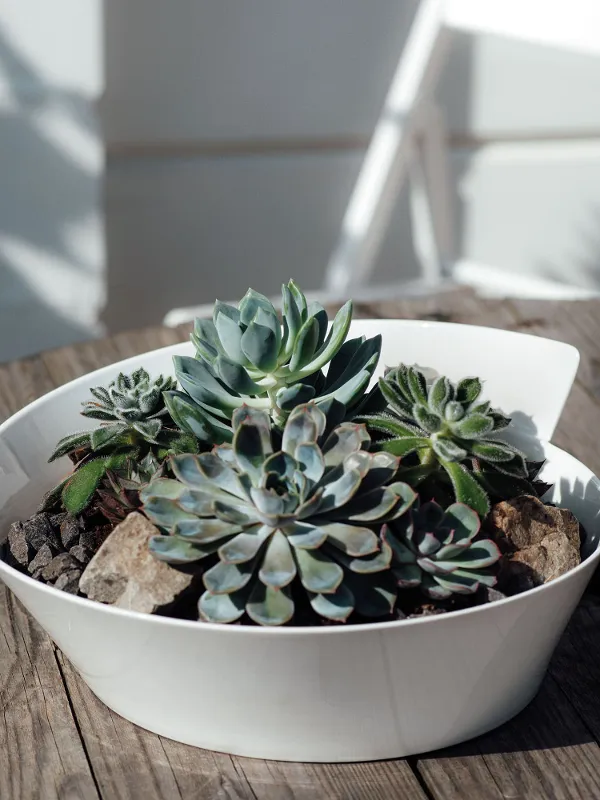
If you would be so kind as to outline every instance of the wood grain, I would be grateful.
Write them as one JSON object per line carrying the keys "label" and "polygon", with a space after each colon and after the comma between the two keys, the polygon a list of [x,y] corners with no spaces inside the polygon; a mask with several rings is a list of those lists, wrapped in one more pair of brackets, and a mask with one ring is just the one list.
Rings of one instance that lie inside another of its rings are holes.
{"label": "wood grain", "polygon": [[45,800],[92,800],[98,796],[92,775],[69,703],[51,641],[26,614],[4,586],[0,583],[0,799],[5,800],[31,800],[36,797]]}

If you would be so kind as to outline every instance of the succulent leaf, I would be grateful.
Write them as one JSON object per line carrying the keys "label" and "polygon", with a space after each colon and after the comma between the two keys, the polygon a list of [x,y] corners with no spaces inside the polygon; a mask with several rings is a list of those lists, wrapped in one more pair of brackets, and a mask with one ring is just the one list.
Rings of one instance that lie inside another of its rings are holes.
{"label": "succulent leaf", "polygon": [[[511,421],[481,398],[482,382],[476,377],[465,378],[455,385],[445,376],[436,376],[428,386],[424,373],[414,367],[401,365],[388,371],[379,382],[380,393],[387,403],[385,410],[356,417],[358,421],[365,422],[372,436],[377,436],[375,447],[402,458],[398,476],[414,487],[427,485],[429,496],[446,496],[450,485],[456,499],[469,505],[483,516],[489,511],[490,504],[488,496],[491,485],[496,487],[492,492],[494,498],[507,499],[513,496],[511,487],[520,487],[518,492],[536,494],[536,489],[528,474],[528,465],[523,454],[499,437],[498,432]],[[501,474],[514,479],[512,483],[500,478]]]}
{"label": "succulent leaf", "polygon": [[477,591],[480,585],[493,586],[497,580],[495,567],[501,556],[498,546],[491,540],[477,538],[480,530],[479,518],[472,508],[460,503],[451,504],[445,511],[433,501],[419,507],[415,504],[404,516],[382,527],[381,535],[392,551],[392,570],[400,588],[412,588],[420,586],[424,593],[435,599],[446,599],[452,594],[471,594]]}
{"label": "succulent leaf", "polygon": [[[246,615],[259,624],[278,625],[290,621],[294,615],[293,585],[305,591],[314,610],[321,608],[328,619],[346,620],[355,590],[341,587],[347,575],[362,574],[360,599],[369,595],[379,614],[384,601],[389,614],[389,598],[379,590],[381,572],[390,570],[391,550],[371,528],[404,513],[415,499],[414,491],[400,482],[390,483],[396,475],[397,460],[385,453],[368,453],[369,438],[364,426],[343,424],[328,434],[325,414],[315,403],[299,406],[290,414],[280,437],[267,412],[243,406],[232,417],[234,433],[232,445],[219,445],[211,453],[174,455],[170,462],[175,479],[157,479],[141,491],[145,514],[169,535],[153,539],[150,550],[162,559],[183,563],[191,561],[194,547],[199,561],[208,557],[217,560],[203,575],[206,591],[198,604],[201,618],[216,622],[240,619],[239,604],[244,599]],[[233,595],[231,602],[218,601],[219,595]],[[365,588],[368,580],[375,581],[373,592]],[[362,614],[370,605],[361,599]],[[274,442],[281,443],[281,450],[274,450]]]}
{"label": "succulent leaf", "polygon": [[[218,419],[227,427],[233,427],[232,417],[235,409],[244,404],[269,411],[272,421],[282,428],[287,417],[295,407],[311,401],[328,406],[335,401],[346,406],[344,413],[349,415],[362,401],[378,362],[381,346],[380,335],[365,341],[361,338],[346,343],[352,312],[352,302],[348,302],[337,313],[329,330],[327,313],[321,305],[313,302],[309,305],[294,281],[282,286],[283,326],[279,321],[272,303],[264,296],[250,289],[237,308],[216,301],[212,321],[196,320],[192,337],[197,357],[174,356],[175,373],[188,401],[182,400],[182,393],[169,393],[168,409],[181,428],[209,444],[215,441],[211,435],[215,427],[213,420]],[[222,433],[216,440],[218,444],[228,439]],[[107,413],[99,406],[98,413]]]}

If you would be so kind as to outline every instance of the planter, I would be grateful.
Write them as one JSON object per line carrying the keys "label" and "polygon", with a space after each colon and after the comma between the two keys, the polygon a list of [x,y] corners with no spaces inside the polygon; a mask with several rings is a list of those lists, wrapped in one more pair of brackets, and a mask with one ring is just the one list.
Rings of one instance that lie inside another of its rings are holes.
{"label": "planter", "polygon": [[[495,603],[437,617],[340,627],[266,629],[181,621],[120,610],[75,597],[34,581],[0,562],[0,576],[65,653],[95,694],[117,713],[154,732],[192,745],[246,756],[297,761],[350,761],[399,757],[451,745],[487,731],[518,713],[535,695],[553,651],[600,558],[599,537],[600,482],[582,463],[546,442],[551,437],[576,371],[579,354],[569,345],[515,333],[439,323],[379,321],[354,322],[352,333],[384,333],[382,363],[413,362],[439,369],[453,379],[476,373],[486,380],[486,391],[505,412],[521,411],[514,416],[517,440],[534,455],[542,454],[549,460],[542,477],[555,485],[550,499],[573,510],[587,531],[583,563],[563,577],[531,591]],[[108,382],[119,372],[141,364],[154,373],[171,373],[171,355],[191,352],[185,343],[136,357],[77,380],[36,401],[0,427],[1,523],[32,513],[41,494],[62,475],[62,465],[44,463],[56,440],[70,431],[91,385]]]}

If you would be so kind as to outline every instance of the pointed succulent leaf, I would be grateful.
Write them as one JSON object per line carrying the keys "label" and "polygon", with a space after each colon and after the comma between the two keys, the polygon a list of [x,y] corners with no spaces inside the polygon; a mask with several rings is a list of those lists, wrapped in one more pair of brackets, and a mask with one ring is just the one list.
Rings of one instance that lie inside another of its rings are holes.
{"label": "pointed succulent leaf", "polygon": [[320,303],[316,301],[312,301],[308,304],[307,311],[308,317],[312,317],[316,319],[319,327],[319,330],[317,342],[317,348],[320,348],[325,340],[328,326],[328,316],[326,311]]}
{"label": "pointed succulent leaf", "polygon": [[308,307],[306,298],[294,280],[290,280],[288,283],[288,287],[290,291],[291,295],[300,315],[302,322],[306,321]]}
{"label": "pointed succulent leaf", "polygon": [[185,541],[173,536],[155,536],[150,539],[149,546],[149,550],[157,559],[168,563],[181,564],[185,564],[195,562],[209,554],[207,553],[193,543]]}
{"label": "pointed succulent leaf", "polygon": [[105,458],[99,458],[88,462],[76,470],[65,484],[62,491],[62,501],[65,509],[74,516],[80,514],[90,503],[107,469],[107,463]]}
{"label": "pointed succulent leaf", "polygon": [[451,479],[457,501],[465,504],[474,510],[479,516],[484,517],[489,513],[489,501],[485,492],[471,473],[468,472],[464,466],[456,462],[442,461],[443,466]]}
{"label": "pointed succulent leaf", "polygon": [[441,527],[450,529],[454,532],[453,539],[453,544],[459,544],[470,543],[473,538],[477,535],[480,529],[480,519],[474,510],[468,506],[462,503],[454,503],[448,507],[439,523]]}
{"label": "pointed succulent leaf", "polygon": [[464,460],[468,455],[466,450],[450,439],[444,438],[435,438],[432,443],[432,448],[435,453],[441,460],[457,462]]}
{"label": "pointed succulent leaf", "polygon": [[207,591],[202,594],[198,603],[199,617],[207,622],[220,623],[230,623],[235,622],[241,618],[245,612],[245,608],[249,593],[247,589],[242,590],[228,594],[221,594],[215,595]]}
{"label": "pointed succulent leaf", "polygon": [[346,340],[341,346],[330,362],[327,372],[327,387],[335,386],[337,381],[342,375],[352,360],[354,355],[358,352],[362,345],[365,337],[364,336]]}
{"label": "pointed succulent leaf", "polygon": [[335,592],[341,583],[344,576],[343,568],[320,550],[296,549],[294,553],[298,568],[301,582],[306,590],[316,593],[328,593]]}
{"label": "pointed succulent leaf", "polygon": [[450,381],[446,377],[440,376],[433,383],[430,387],[428,393],[428,405],[431,410],[440,417],[444,415],[445,408],[451,398],[452,392]]}
{"label": "pointed succulent leaf", "polygon": [[318,441],[325,428],[326,420],[325,414],[314,404],[309,403],[303,406],[296,407],[287,420],[283,433],[282,450],[293,456],[298,444]]}
{"label": "pointed succulent leaf", "polygon": [[82,448],[90,447],[91,445],[90,439],[91,435],[90,430],[69,435],[60,440],[57,444],[48,461],[51,462],[62,456]]}
{"label": "pointed succulent leaf", "polygon": [[207,590],[214,594],[231,593],[239,590],[246,586],[251,579],[255,564],[255,558],[246,562],[235,564],[225,563],[221,561],[203,573],[203,582]]}
{"label": "pointed succulent leaf", "polygon": [[172,530],[174,536],[183,538],[188,541],[193,541],[199,544],[206,544],[218,541],[223,541],[228,537],[234,536],[241,532],[241,526],[229,523],[214,517],[204,519],[196,517],[192,518],[182,519],[175,523]]}
{"label": "pointed succulent leaf", "polygon": [[484,441],[482,442],[475,442],[471,447],[472,454],[483,460],[495,463],[508,462],[512,460],[517,451],[510,445],[502,442]]}
{"label": "pointed succulent leaf", "polygon": [[396,582],[390,569],[373,575],[361,575],[349,572],[345,582],[355,598],[355,610],[366,618],[386,616],[392,613],[397,597],[397,591]]}
{"label": "pointed succulent leaf", "polygon": [[276,394],[275,398],[277,407],[284,411],[292,411],[296,406],[307,403],[315,397],[315,389],[308,384],[298,383],[293,385],[282,387]]}
{"label": "pointed succulent leaf", "polygon": [[456,401],[449,401],[445,408],[444,414],[445,420],[451,423],[457,422],[462,419],[465,415],[465,410],[463,406],[460,402]]}
{"label": "pointed succulent leaf", "polygon": [[289,584],[296,576],[296,565],[290,546],[286,537],[280,530],[276,530],[272,535],[267,545],[266,549],[258,575],[261,582],[267,586],[279,589]]}
{"label": "pointed succulent leaf", "polygon": [[213,321],[208,319],[201,319],[197,318],[194,322],[194,329],[190,338],[196,349],[197,357],[202,358],[208,362],[213,363],[219,354],[223,353],[221,342],[215,325]]}
{"label": "pointed succulent leaf", "polygon": [[225,424],[211,414],[187,395],[178,391],[164,392],[164,399],[170,415],[179,428],[202,441],[217,444],[231,441],[233,433],[230,426]]}
{"label": "pointed succulent leaf", "polygon": [[288,539],[289,543],[295,548],[306,549],[315,549],[320,547],[325,541],[327,537],[326,526],[318,526],[297,521],[293,521],[283,526],[283,530]]}
{"label": "pointed succulent leaf", "polygon": [[330,483],[324,485],[322,497],[319,506],[319,513],[326,513],[333,509],[337,509],[349,502],[352,497],[356,494],[361,482],[361,474],[356,470],[347,470],[338,478]]}
{"label": "pointed succulent leaf", "polygon": [[133,422],[132,426],[147,442],[156,442],[156,439],[162,427],[162,422],[158,419],[149,419],[149,420]]}
{"label": "pointed succulent leaf", "polygon": [[379,550],[379,545],[377,536],[368,528],[352,524],[337,522],[322,525],[321,531],[327,536],[327,541],[332,545],[348,555],[354,557],[358,557],[372,554]]}
{"label": "pointed succulent leaf", "polygon": [[320,616],[336,622],[345,622],[354,610],[355,599],[350,589],[343,582],[333,593],[323,594],[309,594],[310,603],[314,611]]}
{"label": "pointed succulent leaf", "polygon": [[420,427],[429,433],[437,433],[442,427],[442,420],[436,413],[432,412],[424,405],[415,404],[413,407],[413,416]]}
{"label": "pointed succulent leaf", "polygon": [[246,606],[246,610],[250,618],[258,624],[266,626],[283,625],[292,619],[294,612],[294,604],[287,586],[279,590],[256,581]]}
{"label": "pointed succulent leaf", "polygon": [[352,316],[352,302],[348,301],[337,313],[323,345],[319,348],[310,362],[303,365],[299,376],[308,375],[320,369],[330,362],[345,340],[348,332]]}
{"label": "pointed succulent leaf", "polygon": [[267,538],[270,534],[271,530],[268,526],[262,525],[255,525],[238,534],[220,547],[218,553],[222,562],[227,563],[243,563],[254,559]]}
{"label": "pointed succulent leaf", "polygon": [[229,393],[217,379],[210,365],[187,356],[173,356],[175,372],[180,384],[195,402],[206,404],[212,408],[220,408],[225,416],[230,416],[232,411],[244,403],[241,399]]}
{"label": "pointed succulent leaf", "polygon": [[461,420],[453,425],[453,431],[455,435],[461,438],[469,440],[474,440],[482,437],[491,432],[494,425],[493,420],[488,416],[477,413],[473,413],[467,415]]}
{"label": "pointed succulent leaf", "polygon": [[[318,345],[319,331],[319,322],[313,317],[309,317],[302,326],[297,336],[294,346],[289,364],[289,370],[292,375],[296,375],[312,358]],[[317,370],[316,369],[306,373],[307,375]]]}
{"label": "pointed succulent leaf", "polygon": [[217,374],[224,383],[235,393],[249,396],[256,395],[261,393],[261,387],[252,380],[245,368],[225,355],[218,355],[214,362],[214,367]]}
{"label": "pointed succulent leaf", "polygon": [[[348,383],[349,380],[360,373],[366,371],[370,378],[378,362],[382,344],[382,339],[381,334],[362,342],[361,339],[355,340],[350,340],[350,344],[358,341],[359,345],[352,353],[348,361],[338,373],[331,373],[331,369],[340,354],[339,352],[334,358],[327,373],[327,388],[328,392],[333,392]],[[340,352],[343,351],[345,345],[343,345]]]}
{"label": "pointed succulent leaf", "polygon": [[291,356],[298,332],[302,326],[302,322],[301,313],[288,286],[284,284],[282,287],[283,330],[283,335],[280,347],[280,354],[279,359],[280,363],[286,363]]}
{"label": "pointed succulent leaf", "polygon": [[248,326],[255,318],[258,311],[262,310],[265,315],[274,319],[276,325],[279,325],[276,312],[274,307],[270,300],[264,295],[252,289],[248,289],[245,295],[239,303],[239,317],[242,324]]}
{"label": "pointed succulent leaf", "polygon": [[392,410],[401,417],[405,415],[410,415],[414,402],[410,392],[405,393],[402,389],[399,383],[391,378],[379,378],[379,387],[382,394]]}
{"label": "pointed succulent leaf", "polygon": [[367,447],[371,441],[365,425],[352,423],[343,423],[331,432],[322,447],[322,451],[325,459],[325,465],[328,467],[333,467],[341,464],[346,457],[350,454]]}
{"label": "pointed succulent leaf", "polygon": [[396,579],[398,587],[404,589],[409,589],[418,587],[422,582],[423,573],[420,567],[414,563],[408,563],[404,564],[396,564],[392,571]]}
{"label": "pointed succulent leaf", "polygon": [[419,370],[414,367],[408,367],[407,378],[411,395],[415,404],[426,406],[427,404],[427,386],[425,376]]}
{"label": "pointed succulent leaf", "polygon": [[320,448],[316,443],[304,443],[297,446],[295,452],[295,458],[299,465],[301,470],[308,479],[316,484],[321,478],[325,470],[325,461]]}
{"label": "pointed succulent leaf", "polygon": [[406,436],[377,443],[378,446],[384,451],[399,457],[402,457],[419,450],[428,449],[432,446],[429,439],[421,436]]}
{"label": "pointed succulent leaf", "polygon": [[248,474],[254,484],[258,483],[266,457],[272,453],[271,441],[263,435],[263,426],[249,421],[237,426],[233,440],[233,449],[237,465],[241,471]]}
{"label": "pointed succulent leaf", "polygon": [[458,383],[456,391],[456,400],[462,404],[469,405],[475,401],[481,393],[483,387],[480,380],[475,377],[468,377],[463,379]]}
{"label": "pointed succulent leaf", "polygon": [[242,351],[250,363],[257,369],[268,374],[275,369],[277,365],[278,353],[278,343],[276,335],[270,328],[253,320],[244,332],[241,339],[241,345]]}

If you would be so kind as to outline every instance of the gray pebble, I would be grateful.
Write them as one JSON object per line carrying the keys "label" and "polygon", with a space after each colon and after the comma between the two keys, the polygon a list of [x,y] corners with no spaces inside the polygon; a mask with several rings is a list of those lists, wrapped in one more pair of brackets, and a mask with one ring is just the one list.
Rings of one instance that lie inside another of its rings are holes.
{"label": "gray pebble", "polygon": [[78,594],[79,585],[79,581],[81,574],[81,570],[75,569],[77,570],[68,570],[60,575],[54,584],[55,588],[74,594]]}
{"label": "gray pebble", "polygon": [[47,566],[41,571],[41,577],[46,581],[51,582],[56,580],[62,573],[80,566],[76,560],[68,553],[61,553],[53,558]]}
{"label": "gray pebble", "polygon": [[53,559],[53,552],[48,544],[44,544],[39,550],[28,566],[28,571],[33,574],[44,569]]}
{"label": "gray pebble", "polygon": [[70,548],[69,553],[83,565],[87,564],[91,559],[93,555],[92,551],[80,544],[74,546]]}
{"label": "gray pebble", "polygon": [[47,513],[39,513],[23,523],[23,529],[25,533],[25,537],[29,545],[37,552],[44,544],[48,544],[56,550],[61,549],[59,537],[50,524]]}
{"label": "gray pebble", "polygon": [[9,549],[13,557],[20,566],[27,567],[30,559],[30,548],[26,539],[22,524],[19,522],[14,522],[9,529],[8,539]]}
{"label": "gray pebble", "polygon": [[80,530],[78,520],[74,517],[67,515],[60,526],[60,535],[64,548],[68,550],[79,542]]}

